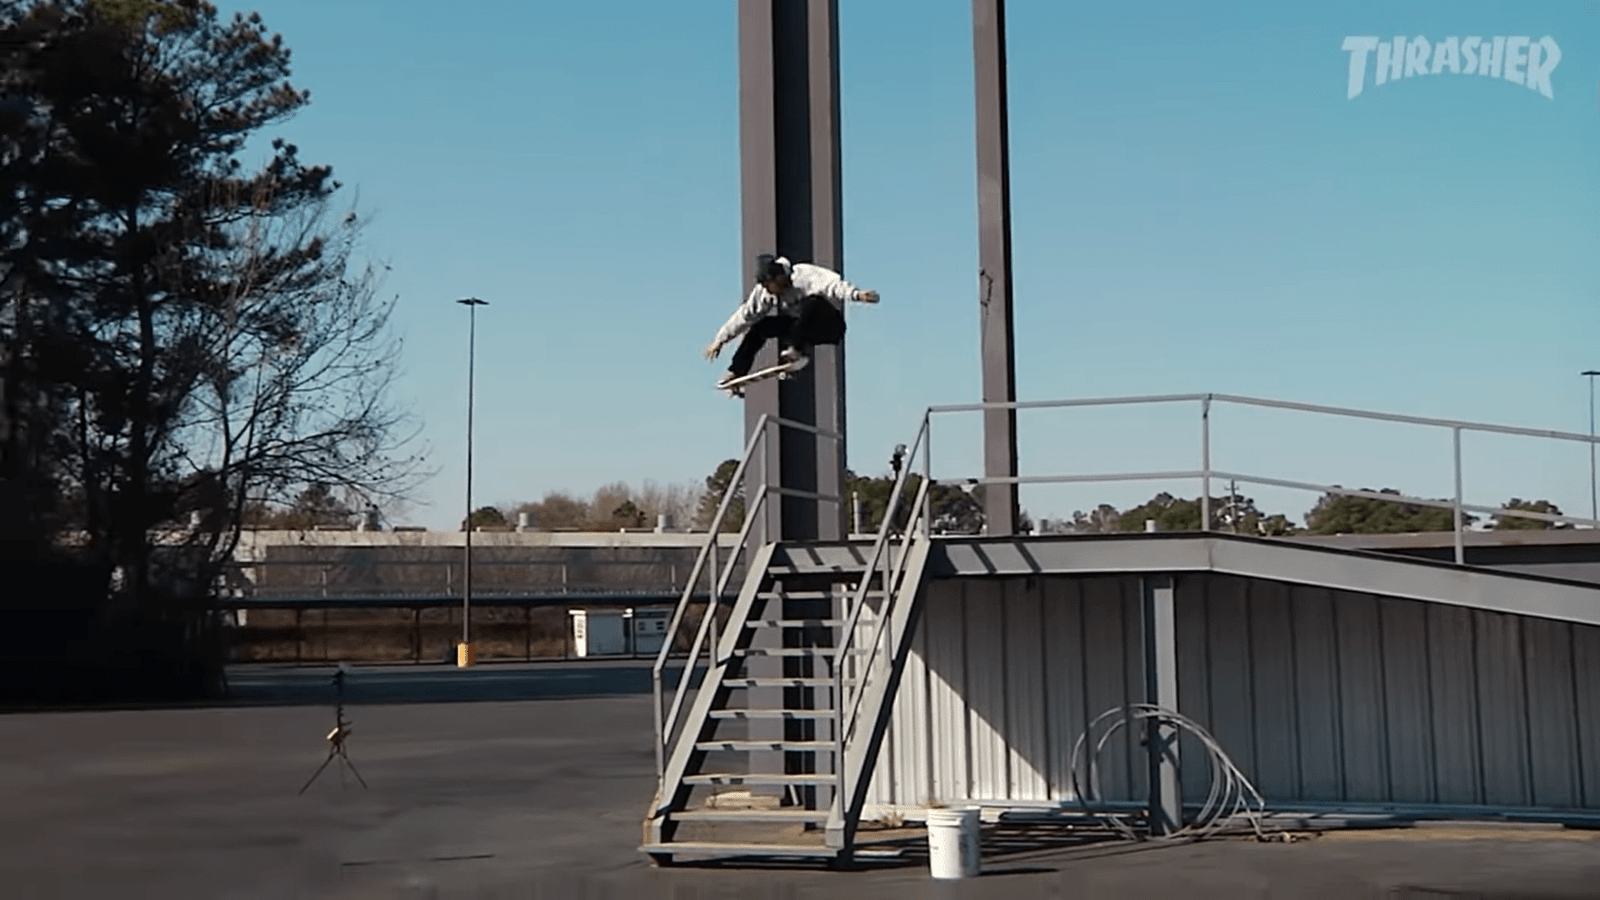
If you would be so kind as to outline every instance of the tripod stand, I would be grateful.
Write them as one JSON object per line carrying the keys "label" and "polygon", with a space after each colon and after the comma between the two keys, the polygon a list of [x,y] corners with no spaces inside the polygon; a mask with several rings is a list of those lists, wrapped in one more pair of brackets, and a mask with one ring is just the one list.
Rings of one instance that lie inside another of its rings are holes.
{"label": "tripod stand", "polygon": [[369,788],[347,754],[346,740],[351,732],[351,723],[345,721],[343,707],[343,680],[346,669],[341,665],[333,677],[336,699],[336,716],[335,727],[327,734],[326,739],[330,745],[328,756],[298,793],[303,794],[335,758],[340,762],[341,788],[347,785],[344,773],[346,769],[355,776],[364,789]]}

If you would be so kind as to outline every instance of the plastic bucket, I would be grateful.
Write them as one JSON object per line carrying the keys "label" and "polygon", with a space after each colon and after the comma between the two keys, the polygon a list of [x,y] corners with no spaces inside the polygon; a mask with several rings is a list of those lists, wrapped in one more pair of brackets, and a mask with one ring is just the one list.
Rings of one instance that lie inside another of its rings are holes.
{"label": "plastic bucket", "polygon": [[933,879],[949,880],[978,876],[981,864],[979,849],[980,820],[978,807],[961,809],[932,809],[928,811],[926,824],[930,859],[930,873]]}

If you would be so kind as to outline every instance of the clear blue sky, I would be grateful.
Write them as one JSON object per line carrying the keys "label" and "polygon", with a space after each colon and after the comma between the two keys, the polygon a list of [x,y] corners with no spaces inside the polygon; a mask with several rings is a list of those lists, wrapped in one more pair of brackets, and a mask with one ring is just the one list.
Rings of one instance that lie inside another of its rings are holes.
{"label": "clear blue sky", "polygon": [[[1600,362],[1600,5],[1442,2],[1127,6],[1014,0],[1008,3],[1017,377],[1021,400],[1208,391],[1582,432],[1588,431],[1588,386],[1578,373]],[[394,266],[386,288],[401,297],[394,324],[407,340],[399,397],[413,403],[439,473],[402,521],[448,529],[461,520],[464,486],[467,313],[454,299],[480,296],[474,500],[510,504],[564,489],[584,496],[608,481],[697,482],[741,445],[741,408],[710,388],[720,369],[698,353],[742,296],[735,5],[731,2],[402,3],[263,0],[253,6],[294,51],[294,83],[312,92],[311,107],[280,129],[309,161],[328,163],[375,217],[368,251]],[[883,294],[881,306],[851,308],[847,377],[851,468],[877,475],[929,405],[978,399],[976,232],[970,4],[961,0],[892,3],[841,0],[845,276]],[[1451,491],[1449,436],[1393,426],[1338,429],[1301,415],[1228,411],[1215,415],[1214,465],[1264,475],[1444,496]],[[1195,411],[1136,409],[1105,413],[1023,414],[1021,459],[1028,474],[1197,466]],[[1561,49],[1550,98],[1502,79],[1446,74],[1374,85],[1347,99],[1350,36],[1550,36]],[[1589,460],[1583,447],[1468,437],[1465,474],[1469,503],[1546,496],[1575,514],[1589,510]],[[1194,497],[1196,484],[1027,491],[1023,501],[1035,516],[1061,516],[1104,500],[1126,509],[1162,488]],[[955,421],[936,433],[936,476],[979,474],[976,430]],[[1315,496],[1251,489],[1263,507],[1300,517]]]}

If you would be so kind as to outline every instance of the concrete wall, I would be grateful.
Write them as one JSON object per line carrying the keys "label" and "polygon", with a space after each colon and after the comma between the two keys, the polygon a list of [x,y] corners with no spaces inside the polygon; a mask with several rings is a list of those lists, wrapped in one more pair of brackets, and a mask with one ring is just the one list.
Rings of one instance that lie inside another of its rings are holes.
{"label": "concrete wall", "polygon": [[[1205,726],[1270,803],[1458,804],[1513,808],[1600,809],[1600,627],[1207,573],[1176,578],[1179,709]],[[929,802],[1006,801],[1018,806],[1072,798],[1068,765],[1074,744],[1095,714],[1144,697],[1139,580],[1136,576],[1043,575],[1031,578],[963,577],[930,581],[891,727],[871,788],[867,813],[920,808]],[[1107,798],[1144,799],[1146,773],[1126,730],[1103,757],[1102,787]],[[1202,802],[1210,783],[1202,761],[1183,772],[1186,802]],[[1185,759],[1204,760],[1196,744],[1185,742]]]}

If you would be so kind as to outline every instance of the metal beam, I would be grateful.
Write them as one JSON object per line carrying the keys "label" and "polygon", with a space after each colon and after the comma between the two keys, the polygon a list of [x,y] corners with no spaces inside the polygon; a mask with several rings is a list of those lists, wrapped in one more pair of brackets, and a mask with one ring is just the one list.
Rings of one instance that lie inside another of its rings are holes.
{"label": "metal beam", "polygon": [[[843,272],[837,33],[837,0],[739,0],[740,117],[745,291],[754,283],[754,260],[759,253],[773,252]],[[842,490],[844,465],[844,353],[841,347],[817,346],[811,365],[794,378],[751,385],[746,394],[745,412],[747,436],[764,413],[818,426],[842,435],[838,440],[786,429],[767,445],[766,482],[783,488],[837,497]],[[787,495],[774,502],[754,533],[754,541],[838,539],[845,535],[843,504]],[[769,345],[756,360],[756,368],[775,364],[777,347]],[[759,466],[746,485],[746,497],[761,489]]]}
{"label": "metal beam", "polygon": [[[836,0],[739,0],[740,120],[745,291],[754,283],[756,256],[776,252],[796,262],[811,262],[843,273]],[[842,496],[845,464],[844,359],[842,346],[816,346],[811,364],[794,378],[752,384],[744,401],[747,437],[766,414],[833,432],[831,437],[793,428],[774,428],[765,441],[762,461],[746,480],[747,509],[762,490],[778,488],[750,533],[756,546],[786,540],[837,540],[846,536],[843,503],[818,498]],[[800,659],[756,658],[748,662],[747,671],[758,678],[800,673],[796,667],[807,663]],[[784,772],[797,761],[780,753],[751,753],[751,771]],[[803,725],[778,721],[750,723],[752,739],[782,739]],[[782,707],[782,691],[752,688],[751,704]],[[753,638],[751,648],[772,649],[781,638],[776,630],[764,630]],[[770,343],[755,360],[757,368],[775,364],[778,347]]]}
{"label": "metal beam", "polygon": [[[1145,701],[1160,708],[1178,711],[1175,615],[1173,577],[1165,575],[1141,577],[1143,600],[1143,627],[1145,674]],[[1179,765],[1178,728],[1156,717],[1145,719],[1149,779],[1148,813],[1151,833],[1155,835],[1173,834],[1183,826],[1183,803]]]}
{"label": "metal beam", "polygon": [[[979,296],[981,320],[982,398],[985,403],[1008,403],[1016,400],[1013,335],[1004,0],[973,0],[979,235]],[[984,472],[989,477],[1006,477],[1018,474],[1015,409],[993,409],[984,411]],[[994,536],[1014,535],[1020,517],[1016,486],[1009,484],[992,484],[984,486],[984,509],[988,534]]]}

